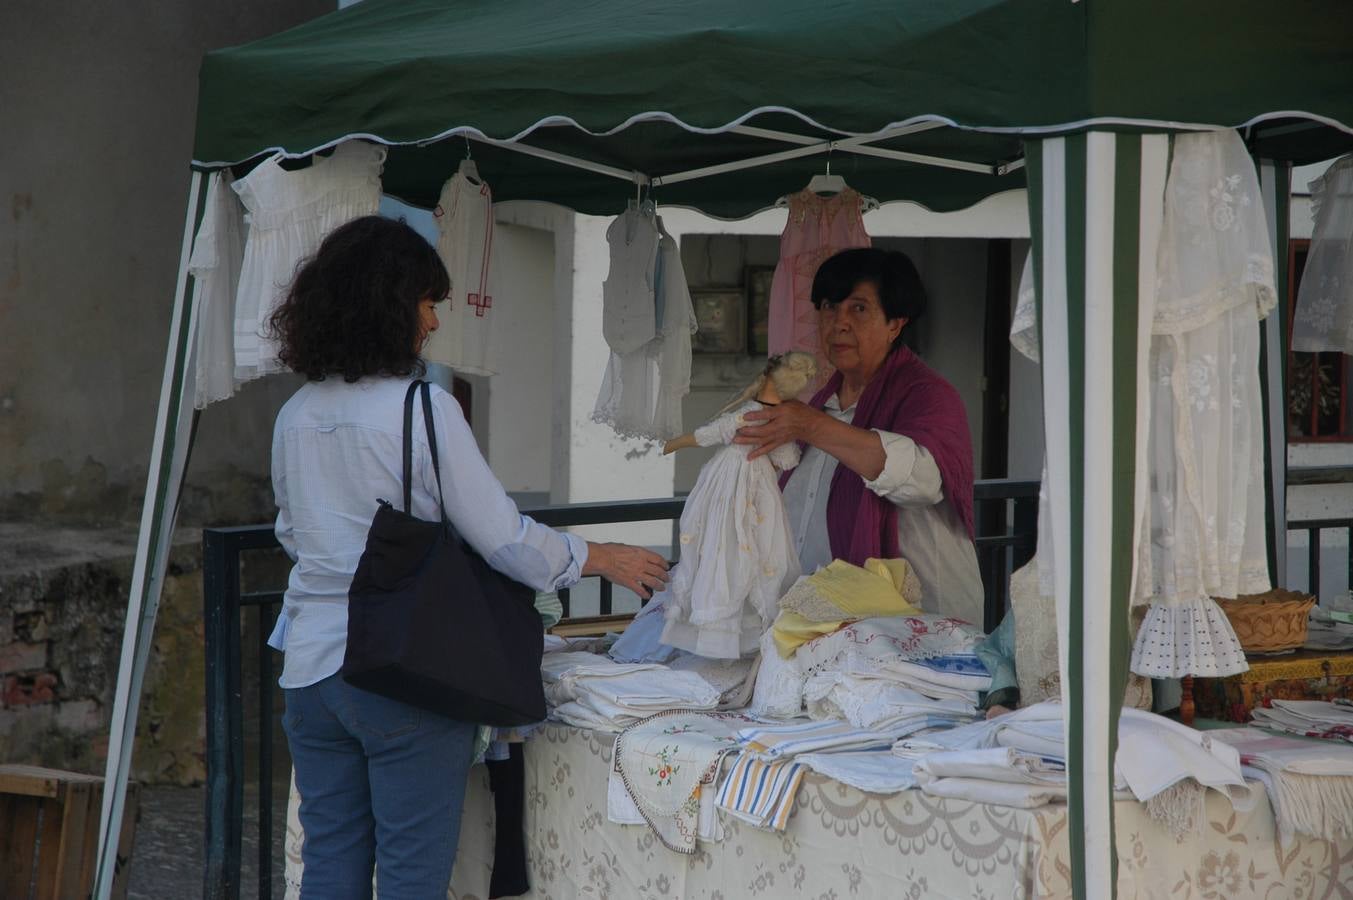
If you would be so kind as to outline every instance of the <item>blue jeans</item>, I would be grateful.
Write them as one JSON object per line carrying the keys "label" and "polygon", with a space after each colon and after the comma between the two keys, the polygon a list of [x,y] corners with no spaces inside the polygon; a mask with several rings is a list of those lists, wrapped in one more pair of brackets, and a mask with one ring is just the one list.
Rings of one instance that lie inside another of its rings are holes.
{"label": "blue jeans", "polygon": [[286,709],[283,724],[290,745],[300,803],[299,818],[304,831],[302,900],[370,900],[374,864],[380,900],[445,900],[458,841],[467,772],[470,766],[475,726],[354,688],[335,674],[313,685],[285,691]]}

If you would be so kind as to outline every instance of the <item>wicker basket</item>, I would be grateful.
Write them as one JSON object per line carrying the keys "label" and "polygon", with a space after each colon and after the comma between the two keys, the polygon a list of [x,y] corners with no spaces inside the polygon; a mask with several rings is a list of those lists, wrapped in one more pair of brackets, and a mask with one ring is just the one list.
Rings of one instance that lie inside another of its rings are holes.
{"label": "wicker basket", "polygon": [[1283,589],[1274,589],[1266,593],[1240,596],[1234,599],[1218,598],[1217,601],[1227,616],[1243,649],[1248,653],[1272,653],[1300,648],[1306,642],[1309,610],[1317,601],[1313,596]]}

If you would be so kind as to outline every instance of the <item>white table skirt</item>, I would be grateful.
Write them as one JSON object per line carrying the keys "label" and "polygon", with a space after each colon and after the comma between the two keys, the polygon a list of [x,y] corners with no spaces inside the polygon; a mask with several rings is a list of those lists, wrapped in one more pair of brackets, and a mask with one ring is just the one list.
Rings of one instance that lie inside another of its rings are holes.
{"label": "white table skirt", "polygon": [[[717,843],[702,842],[695,856],[681,856],[662,847],[646,826],[619,826],[606,820],[606,791],[614,735],[549,724],[526,743],[526,829],[533,899],[564,900],[574,897],[711,900],[788,896],[828,900],[1071,897],[1067,809],[1061,805],[1023,810],[929,797],[916,789],[889,796],[868,794],[813,773],[806,777],[785,833],[767,832],[724,815],[725,839]],[[1277,846],[1271,809],[1262,791],[1253,811],[1236,814],[1226,800],[1210,791],[1206,823],[1178,842],[1134,801],[1119,801],[1116,807],[1120,897],[1183,900],[1294,897],[1347,897],[1353,890],[1353,842],[1335,843],[1300,837],[1283,853]],[[472,768],[450,897],[460,900],[486,899],[493,854],[493,805],[485,768]],[[299,897],[302,834],[296,814],[298,799],[293,787],[288,813],[286,872],[288,900]]]}

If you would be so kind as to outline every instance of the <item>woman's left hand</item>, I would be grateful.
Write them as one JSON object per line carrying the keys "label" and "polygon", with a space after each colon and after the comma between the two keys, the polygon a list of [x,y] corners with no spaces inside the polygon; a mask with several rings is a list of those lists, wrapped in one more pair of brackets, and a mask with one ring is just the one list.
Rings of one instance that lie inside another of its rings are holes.
{"label": "woman's left hand", "polygon": [[817,428],[825,414],[799,401],[786,401],[773,406],[748,412],[743,416],[747,424],[738,430],[733,440],[736,444],[752,445],[753,449],[748,456],[749,460],[765,455],[780,446],[793,441],[811,442]]}

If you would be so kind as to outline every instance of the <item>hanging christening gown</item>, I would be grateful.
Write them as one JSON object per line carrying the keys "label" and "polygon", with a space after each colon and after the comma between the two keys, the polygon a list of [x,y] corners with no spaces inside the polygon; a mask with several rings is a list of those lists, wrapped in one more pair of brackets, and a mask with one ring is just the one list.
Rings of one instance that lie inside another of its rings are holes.
{"label": "hanging christening gown", "polygon": [[771,356],[798,349],[814,354],[818,361],[818,384],[824,383],[833,370],[821,352],[817,334],[817,313],[812,304],[811,287],[816,271],[822,262],[841,250],[871,246],[871,241],[862,224],[863,197],[848,186],[838,194],[824,197],[805,189],[789,196],[787,221],[781,236],[780,256],[772,281],[768,318],[768,345]]}
{"label": "hanging christening gown", "polygon": [[438,231],[437,250],[451,280],[451,291],[444,309],[439,310],[440,327],[430,335],[423,356],[430,361],[447,365],[459,373],[493,375],[494,370],[489,357],[494,298],[489,279],[494,223],[491,191],[487,183],[469,178],[459,171],[444,184],[435,213]]}
{"label": "hanging christening gown", "polygon": [[1152,604],[1134,645],[1131,669],[1151,677],[1224,676],[1249,668],[1230,623],[1212,598],[1263,592],[1270,588],[1267,564],[1259,358],[1259,322],[1276,304],[1271,247],[1254,165],[1238,133],[1230,130],[1175,136],[1157,264],[1158,290],[1150,355],[1149,497],[1138,555],[1135,594]]}
{"label": "hanging christening gown", "polygon": [[1292,349],[1305,352],[1335,352],[1353,354],[1353,154],[1337,160],[1321,177],[1310,183],[1314,224],[1311,242],[1296,301],[1291,342]]}
{"label": "hanging christening gown", "polygon": [[308,167],[293,171],[282,168],[280,155],[266,160],[232,185],[247,211],[248,232],[235,307],[235,379],[238,384],[283,368],[277,359],[277,338],[267,333],[266,322],[282,300],[299,264],[315,253],[324,237],[346,221],[378,212],[381,193],[380,177],[386,149],[357,139],[340,144],[329,157],[316,156]]}
{"label": "hanging christening gown", "polygon": [[800,450],[793,441],[756,460],[748,461],[749,446],[731,443],[747,412],[763,408],[761,403],[750,401],[696,429],[694,435],[699,446],[726,445],[701,470],[680,519],[681,559],[672,571],[664,602],[667,621],[660,642],[710,658],[735,658],[755,650],[762,632],[771,624],[777,611],[777,602],[801,573],[777,480],[777,470],[791,469],[799,462]]}

